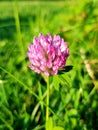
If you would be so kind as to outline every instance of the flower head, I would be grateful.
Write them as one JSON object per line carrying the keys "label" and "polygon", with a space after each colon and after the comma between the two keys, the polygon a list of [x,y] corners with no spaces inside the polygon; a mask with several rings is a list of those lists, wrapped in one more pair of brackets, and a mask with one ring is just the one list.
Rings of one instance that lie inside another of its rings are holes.
{"label": "flower head", "polygon": [[33,42],[33,44],[29,44],[28,49],[28,55],[30,62],[30,68],[36,72],[36,73],[40,73],[46,75],[46,76],[53,75],[57,74],[58,72],[58,70],[63,69],[61,68],[65,67],[67,57],[69,56],[69,51],[66,43],[65,43],[63,38],[62,38],[58,35],[54,35],[53,37],[49,34],[45,35],[47,36],[45,38],[43,34],[39,34],[39,36],[38,37],[34,37]]}

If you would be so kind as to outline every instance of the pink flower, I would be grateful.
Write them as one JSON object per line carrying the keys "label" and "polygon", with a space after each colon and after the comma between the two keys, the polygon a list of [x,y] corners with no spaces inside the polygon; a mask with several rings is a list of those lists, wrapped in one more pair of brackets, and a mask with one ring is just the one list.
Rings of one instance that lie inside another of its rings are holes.
{"label": "pink flower", "polygon": [[67,57],[69,56],[69,52],[66,42],[63,41],[65,40],[58,35],[54,35],[54,37],[53,37],[49,34],[45,35],[47,36],[45,38],[43,34],[39,34],[38,38],[36,37],[34,37],[33,42],[33,44],[29,44],[28,49],[28,55],[30,62],[30,68],[36,72],[36,73],[40,73],[46,75],[46,76],[53,75],[57,74],[58,72],[58,70],[63,69],[61,68],[65,67]]}

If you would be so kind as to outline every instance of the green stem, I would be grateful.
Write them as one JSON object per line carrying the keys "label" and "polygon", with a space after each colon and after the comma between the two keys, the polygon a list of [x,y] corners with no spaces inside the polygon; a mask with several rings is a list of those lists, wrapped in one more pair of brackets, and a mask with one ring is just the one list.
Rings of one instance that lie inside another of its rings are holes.
{"label": "green stem", "polygon": [[19,15],[18,8],[18,0],[15,0],[13,4],[14,14],[15,21],[17,33],[18,41],[19,48],[22,55],[24,58],[24,49],[23,45],[21,32],[20,25]]}
{"label": "green stem", "polygon": [[[47,77],[47,90],[46,103],[46,122],[48,121],[49,117],[49,77]],[[46,130],[49,130],[47,128],[46,126]],[[47,124],[48,123],[46,123],[46,124]]]}

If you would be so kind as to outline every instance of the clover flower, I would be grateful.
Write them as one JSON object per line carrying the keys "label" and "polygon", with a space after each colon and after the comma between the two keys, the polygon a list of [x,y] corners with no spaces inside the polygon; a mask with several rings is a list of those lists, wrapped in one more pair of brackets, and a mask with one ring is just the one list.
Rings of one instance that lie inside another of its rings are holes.
{"label": "clover flower", "polygon": [[49,34],[45,35],[47,36],[45,38],[43,34],[39,34],[39,36],[38,37],[34,37],[33,42],[33,44],[29,44],[28,48],[28,52],[27,54],[29,58],[30,62],[30,69],[34,70],[36,73],[40,73],[46,76],[54,75],[58,73],[58,71],[64,67],[65,67],[67,57],[69,56],[69,52],[66,42],[63,41],[65,40],[58,35],[54,35],[53,37]]}

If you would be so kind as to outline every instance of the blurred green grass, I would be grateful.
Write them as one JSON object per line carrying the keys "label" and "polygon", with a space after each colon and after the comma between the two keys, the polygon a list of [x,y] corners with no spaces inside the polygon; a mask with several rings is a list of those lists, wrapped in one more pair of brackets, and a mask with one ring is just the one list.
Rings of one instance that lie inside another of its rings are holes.
{"label": "blurred green grass", "polygon": [[[67,130],[97,130],[98,128],[97,122],[98,122],[98,71],[98,7],[98,0],[91,0],[77,1],[72,0],[68,1],[63,1],[57,2],[53,1],[30,1],[28,2],[24,1],[16,3],[12,2],[0,2],[0,66],[0,130],[44,130],[45,120],[45,106],[41,107],[40,105],[41,101],[39,100],[41,92],[45,103],[46,85],[45,78],[35,73],[28,68],[29,62],[27,56],[27,47],[29,42],[32,42],[33,37],[38,35],[40,33],[47,34],[45,33],[58,34],[63,37],[68,44],[70,51],[70,56],[67,62],[67,65],[73,65],[73,69],[69,72],[59,76],[59,91],[55,90],[54,85],[53,79],[51,76],[51,81],[50,104],[50,108],[56,113],[54,114],[50,112],[50,114],[53,119],[54,125],[58,125],[63,127]],[[37,99],[35,94],[39,97]]]}

